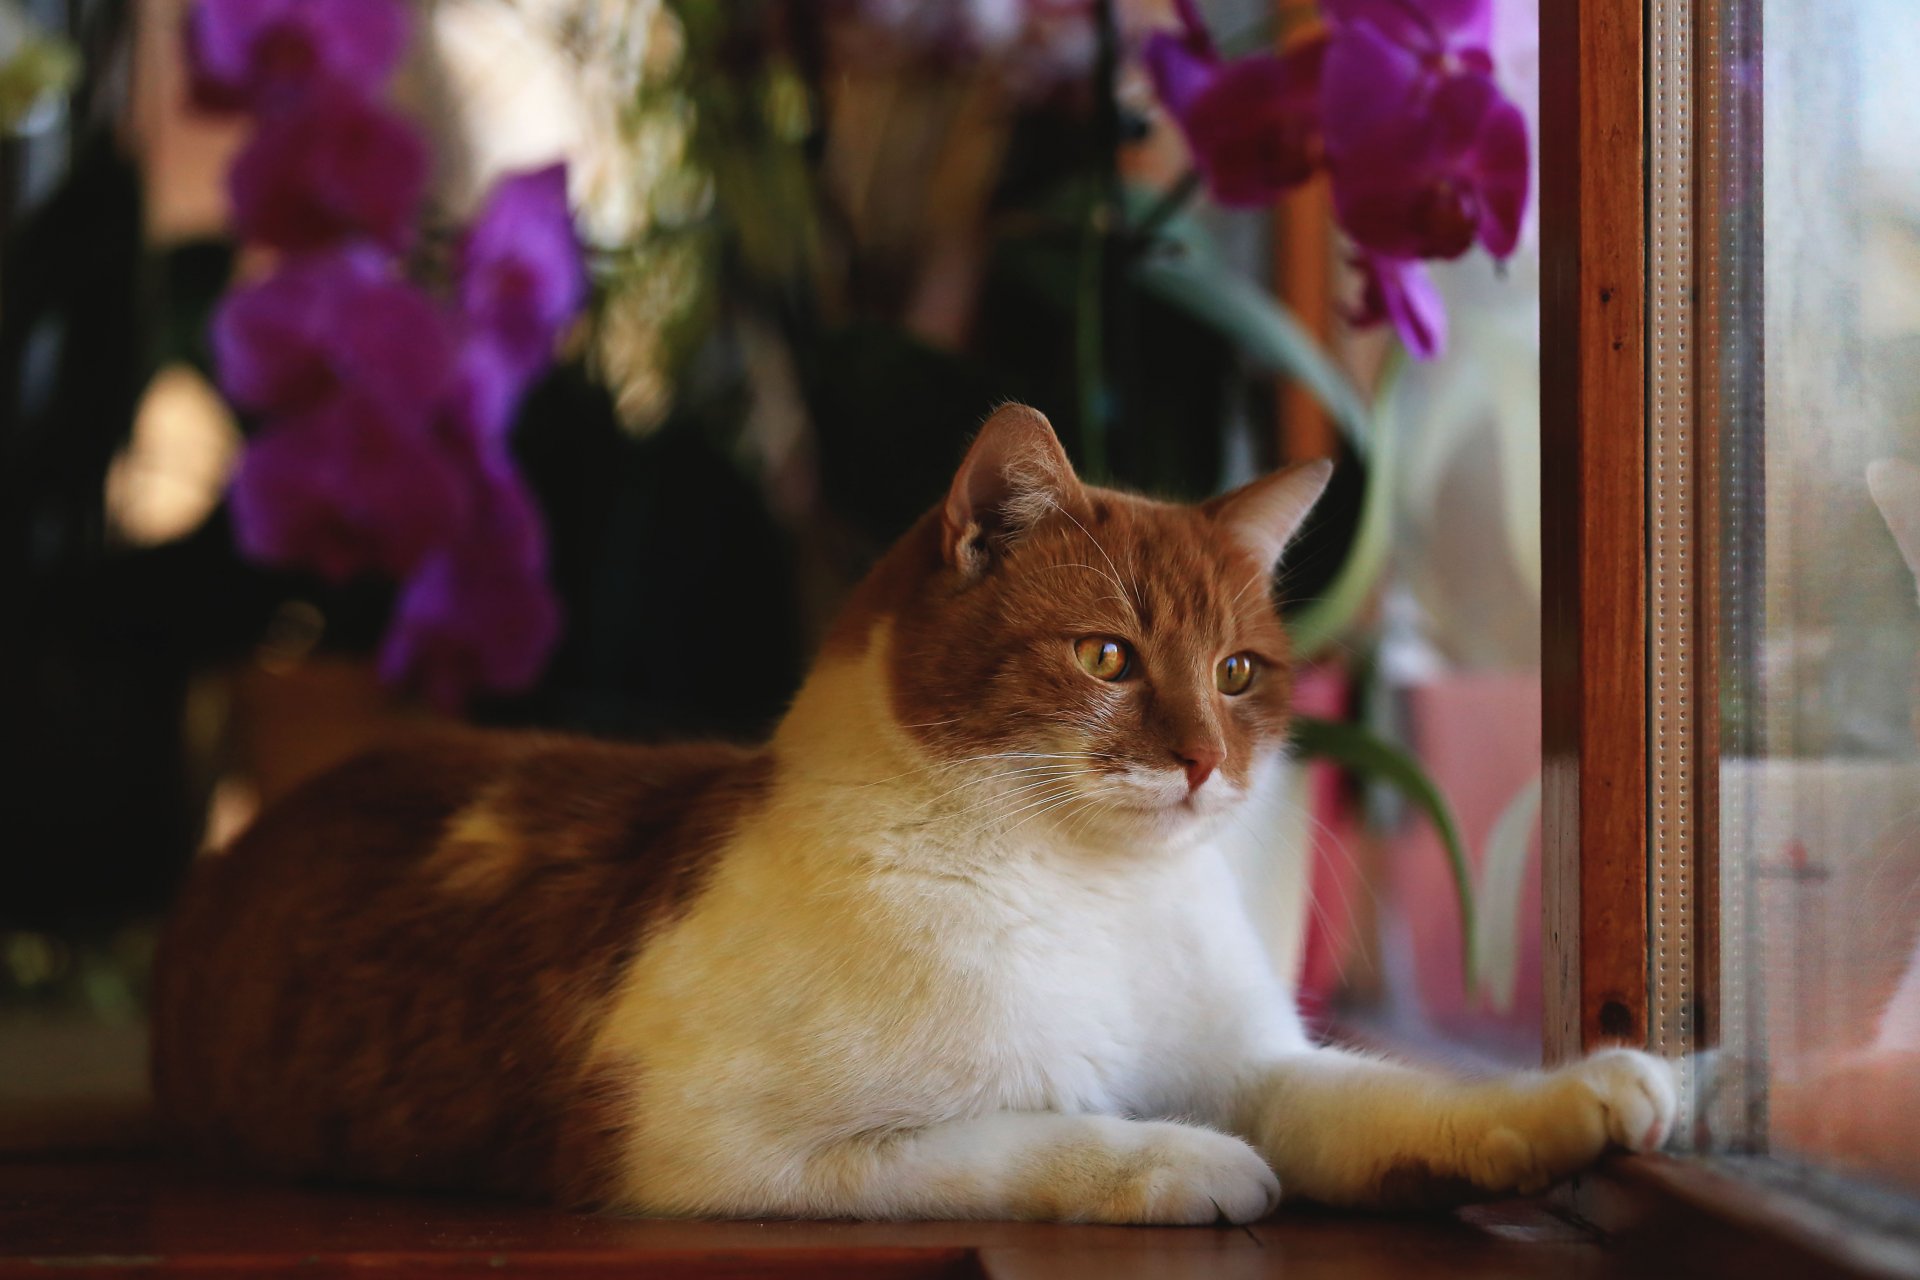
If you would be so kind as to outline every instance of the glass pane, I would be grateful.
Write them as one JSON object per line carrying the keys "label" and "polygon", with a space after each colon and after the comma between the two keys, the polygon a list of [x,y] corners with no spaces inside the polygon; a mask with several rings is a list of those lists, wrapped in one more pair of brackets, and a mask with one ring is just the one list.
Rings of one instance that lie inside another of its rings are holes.
{"label": "glass pane", "polygon": [[1920,11],[1908,0],[1853,0],[1830,6],[1795,0],[1741,0],[1722,6],[1717,126],[1729,163],[1700,179],[1717,187],[1719,272],[1713,301],[1724,324],[1711,332],[1720,401],[1720,593],[1721,1054],[1705,1100],[1716,1143],[1794,1157],[1920,1190],[1920,684],[1920,605],[1920,149]]}

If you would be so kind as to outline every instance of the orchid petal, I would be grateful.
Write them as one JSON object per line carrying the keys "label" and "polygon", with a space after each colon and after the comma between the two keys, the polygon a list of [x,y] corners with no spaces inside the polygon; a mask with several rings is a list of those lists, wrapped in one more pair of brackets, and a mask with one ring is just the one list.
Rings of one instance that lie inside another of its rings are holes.
{"label": "orchid petal", "polygon": [[1242,207],[1263,205],[1312,176],[1319,158],[1318,114],[1315,108],[1316,86],[1300,83],[1295,68],[1272,56],[1258,55],[1229,63],[1196,102],[1184,123],[1195,161],[1207,177],[1211,194],[1222,204]]}
{"label": "orchid petal", "polygon": [[1144,40],[1140,55],[1159,100],[1176,119],[1182,119],[1191,108],[1194,101],[1212,81],[1218,70],[1218,63],[1209,56],[1195,51],[1189,43],[1178,37],[1164,32],[1155,32]]}
{"label": "orchid petal", "polygon": [[456,465],[423,430],[389,422],[369,402],[349,393],[307,413],[272,425],[249,445],[236,472],[230,495],[237,539],[247,556],[266,563],[308,568],[338,582],[369,570],[397,575],[411,571],[433,548],[457,536],[465,520],[468,499]]}
{"label": "orchid petal", "polygon": [[1478,231],[1480,242],[1494,257],[1503,259],[1511,255],[1517,246],[1527,209],[1530,169],[1529,141],[1524,113],[1513,103],[1503,98],[1491,109],[1483,123],[1475,147],[1475,170],[1481,195],[1481,215]]}
{"label": "orchid petal", "polygon": [[1358,327],[1390,322],[1411,354],[1422,360],[1431,360],[1444,352],[1447,340],[1447,319],[1444,301],[1425,268],[1413,260],[1364,255],[1355,263],[1363,275],[1362,306],[1350,319]]}
{"label": "orchid petal", "polygon": [[319,84],[339,84],[367,92],[379,91],[398,68],[409,37],[408,12],[398,0],[197,0],[187,19],[188,62],[195,104],[211,110],[266,110],[287,107]]}
{"label": "orchid petal", "polygon": [[1491,40],[1493,16],[1491,0],[1322,0],[1321,10],[1326,20],[1338,29],[1370,24],[1384,37],[1403,48],[1429,54],[1488,49]]}
{"label": "orchid petal", "polygon": [[1337,31],[1327,44],[1321,79],[1321,106],[1329,154],[1336,156],[1361,142],[1376,129],[1395,120],[1418,114],[1431,90],[1431,76],[1419,55],[1392,41],[1371,26],[1361,25]]}
{"label": "orchid petal", "polygon": [[469,534],[429,557],[403,589],[378,663],[384,680],[420,686],[439,706],[454,711],[476,691],[509,692],[531,685],[544,667],[560,634],[560,607],[544,577],[545,536],[530,497],[510,469],[503,467],[482,472],[484,496]]}
{"label": "orchid petal", "polygon": [[541,169],[509,175],[497,182],[463,240],[458,254],[457,287],[462,315],[469,324],[494,336],[500,350],[529,373],[551,360],[554,342],[579,310],[587,294],[588,280],[568,206],[566,167],[561,163]]}
{"label": "orchid petal", "polygon": [[398,251],[410,245],[427,183],[428,147],[412,123],[353,90],[335,85],[313,91],[296,108],[265,118],[228,173],[236,228],[244,239],[291,251],[319,249],[365,237]]}
{"label": "orchid petal", "polygon": [[1463,254],[1478,238],[1501,253],[1510,252],[1518,236],[1528,180],[1525,121],[1486,76],[1457,75],[1440,83],[1426,112],[1381,123],[1334,156],[1334,199],[1339,222],[1363,248],[1391,257],[1452,258]]}

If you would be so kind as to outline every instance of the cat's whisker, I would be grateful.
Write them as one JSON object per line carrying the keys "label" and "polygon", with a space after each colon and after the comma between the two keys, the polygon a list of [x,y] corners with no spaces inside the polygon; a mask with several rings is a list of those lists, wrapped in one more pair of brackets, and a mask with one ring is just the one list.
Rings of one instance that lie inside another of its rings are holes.
{"label": "cat's whisker", "polygon": [[1008,806],[1031,798],[1038,791],[1074,781],[1071,774],[1056,774],[1033,779],[1021,785],[979,800],[953,812],[950,817],[961,818],[991,810],[998,806]]}
{"label": "cat's whisker", "polygon": [[991,820],[996,824],[1005,822],[1037,808],[1043,809],[1049,805],[1071,799],[1081,794],[1079,788],[1069,783],[1059,785],[1050,793],[1031,800],[1008,811],[993,815]]}
{"label": "cat's whisker", "polygon": [[[1284,794],[1273,796],[1273,801],[1287,813],[1305,822],[1310,830],[1326,837],[1326,843],[1352,873],[1351,882],[1362,887],[1371,896],[1378,890],[1363,873],[1359,863],[1338,832],[1307,809],[1297,804]],[[1345,934],[1338,930],[1315,889],[1311,860],[1318,843],[1310,839],[1300,853],[1310,861],[1305,873],[1305,894],[1309,908],[1330,938],[1352,937],[1360,922],[1352,896],[1344,897]],[[1264,833],[1256,829],[1240,811],[1230,810],[1231,817],[1253,841],[1261,856],[1272,857],[1282,838],[1278,832]],[[1336,955],[1337,974],[1343,982],[1347,977],[1345,955]]]}
{"label": "cat's whisker", "polygon": [[1029,815],[1019,822],[1008,828],[1005,834],[1009,835],[1016,830],[1037,818],[1064,806],[1074,803],[1076,800],[1084,802],[1086,798],[1076,790]]}
{"label": "cat's whisker", "polygon": [[[1073,776],[1071,771],[1049,770],[1040,772],[994,795],[972,803],[956,812],[955,816],[964,816],[1001,801],[1018,796],[1039,786]],[[980,779],[945,792],[922,805],[922,809],[933,808],[942,799],[957,792],[965,786],[994,781],[994,779]]]}
{"label": "cat's whisker", "polygon": [[[857,781],[828,778],[816,779],[821,785],[840,786],[852,788],[873,788],[889,784],[904,778],[920,775],[946,776],[974,765],[1004,759],[1064,759],[1097,758],[1101,753],[996,752],[976,755],[945,762],[930,762],[878,779],[865,779]],[[980,780],[986,781],[997,775],[990,774]]]}
{"label": "cat's whisker", "polygon": [[[1315,891],[1311,865],[1305,875],[1305,902],[1313,920],[1331,940],[1341,936],[1326,908]],[[1278,837],[1267,838],[1260,835],[1241,817],[1238,824],[1253,840],[1262,857],[1270,857]],[[1334,958],[1337,979],[1344,984],[1348,976],[1344,953],[1336,952]],[[1357,924],[1349,903],[1347,912],[1349,931]],[[1310,858],[1312,849],[1310,844],[1305,854]]]}

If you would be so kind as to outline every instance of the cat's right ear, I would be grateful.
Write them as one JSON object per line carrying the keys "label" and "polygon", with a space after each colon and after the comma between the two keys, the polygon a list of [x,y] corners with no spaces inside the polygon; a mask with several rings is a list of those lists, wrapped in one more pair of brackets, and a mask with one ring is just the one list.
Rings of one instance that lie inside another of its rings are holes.
{"label": "cat's right ear", "polygon": [[1080,484],[1047,418],[1026,405],[1008,404],[997,410],[985,423],[958,469],[942,508],[942,551],[947,563],[968,577],[977,577],[989,567],[995,545],[1016,539],[1051,510],[1076,500]]}

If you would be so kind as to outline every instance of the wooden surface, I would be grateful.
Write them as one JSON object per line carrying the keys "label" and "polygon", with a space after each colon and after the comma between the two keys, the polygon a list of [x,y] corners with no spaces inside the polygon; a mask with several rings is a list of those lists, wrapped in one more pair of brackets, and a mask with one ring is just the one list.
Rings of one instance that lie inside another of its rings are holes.
{"label": "wooden surface", "polygon": [[1647,1000],[1646,837],[1645,325],[1644,32],[1641,0],[1565,0],[1541,8],[1541,149],[1543,388],[1543,885],[1546,955],[1546,1052],[1555,1061],[1600,1042],[1644,1042]]}
{"label": "wooden surface", "polygon": [[1256,1227],[1163,1229],[984,1223],[903,1224],[639,1221],[570,1214],[525,1205],[281,1186],[228,1178],[150,1157],[68,1157],[0,1159],[0,1277],[108,1275],[301,1276],[585,1276],[775,1276],[1060,1278],[1209,1277],[1367,1278],[1552,1276],[1559,1280],[1618,1274],[1607,1252],[1583,1231],[1528,1204],[1485,1207],[1454,1215],[1380,1218],[1291,1209]]}
{"label": "wooden surface", "polygon": [[[1790,1276],[1800,1280],[1911,1280],[1920,1276],[1920,1248],[1910,1201],[1891,1207],[1883,1194],[1854,1188],[1835,1199],[1831,1177],[1805,1179],[1763,1157],[1695,1159],[1656,1155],[1609,1159],[1596,1176],[1582,1180],[1574,1199],[1578,1213],[1613,1240],[1610,1253],[1618,1265],[1650,1275]],[[1826,1199],[1814,1182],[1826,1181]]]}
{"label": "wooden surface", "polygon": [[[1336,310],[1332,203],[1327,182],[1315,181],[1282,197],[1273,218],[1275,293],[1324,348],[1332,350]],[[1339,455],[1340,444],[1334,423],[1315,394],[1296,378],[1280,379],[1278,393],[1282,461],[1293,462]]]}

